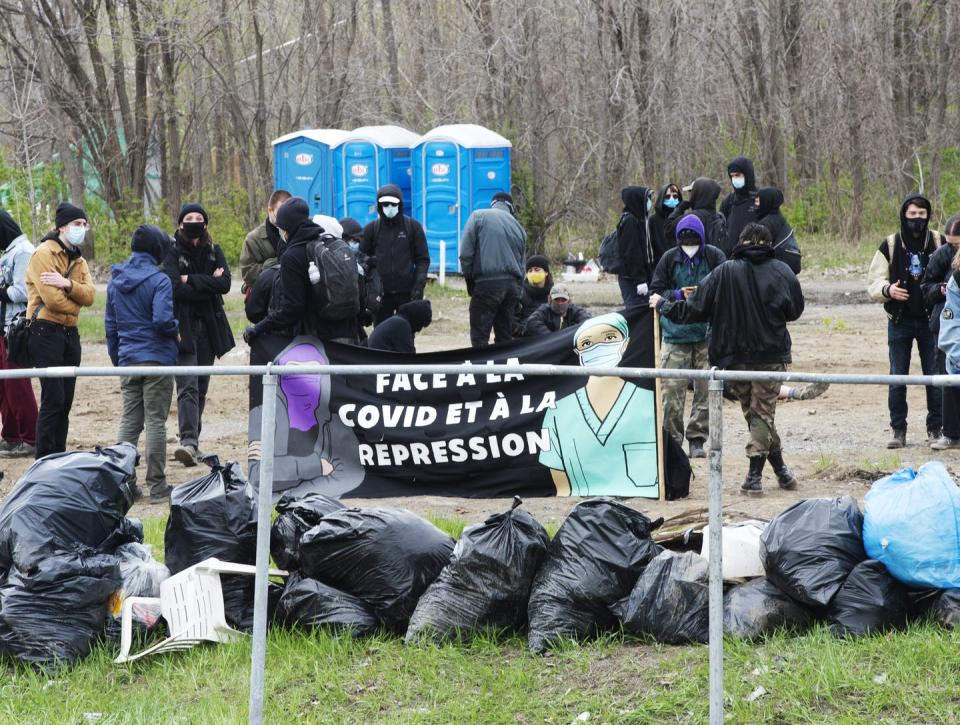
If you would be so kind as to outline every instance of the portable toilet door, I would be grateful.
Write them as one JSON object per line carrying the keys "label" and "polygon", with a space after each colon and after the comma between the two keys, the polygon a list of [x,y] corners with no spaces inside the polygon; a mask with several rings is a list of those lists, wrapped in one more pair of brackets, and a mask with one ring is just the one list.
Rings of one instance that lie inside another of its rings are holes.
{"label": "portable toilet door", "polygon": [[511,143],[504,137],[481,126],[470,124],[440,126],[425,134],[414,151],[414,178],[415,215],[422,222],[431,258],[431,271],[438,271],[442,260],[446,272],[459,272],[459,240],[467,220],[474,210],[488,207],[495,192],[511,190],[510,155]]}
{"label": "portable toilet door", "polygon": [[294,196],[298,196],[307,200],[312,214],[335,215],[333,155],[332,149],[340,144],[348,132],[334,129],[295,131],[272,141],[274,152],[274,189],[286,189]]}

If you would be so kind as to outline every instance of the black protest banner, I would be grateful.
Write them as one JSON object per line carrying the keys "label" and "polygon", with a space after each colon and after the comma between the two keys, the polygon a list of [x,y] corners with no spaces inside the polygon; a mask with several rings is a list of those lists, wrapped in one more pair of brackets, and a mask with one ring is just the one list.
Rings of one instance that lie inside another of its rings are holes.
{"label": "black protest banner", "polygon": [[[590,376],[589,368],[613,366],[654,367],[653,315],[644,307],[594,317],[575,328],[538,338],[525,338],[481,351],[466,349],[414,355],[381,352],[304,337],[255,339],[251,359],[272,360],[278,364],[478,364],[542,363],[583,366],[585,376],[553,377],[504,374],[331,376],[327,375],[282,376],[278,385],[274,492],[304,493],[314,491],[337,497],[376,497],[422,495],[482,497],[569,495],[660,496],[654,381]],[[250,480],[258,480],[262,389],[259,378],[252,378],[249,428]]]}

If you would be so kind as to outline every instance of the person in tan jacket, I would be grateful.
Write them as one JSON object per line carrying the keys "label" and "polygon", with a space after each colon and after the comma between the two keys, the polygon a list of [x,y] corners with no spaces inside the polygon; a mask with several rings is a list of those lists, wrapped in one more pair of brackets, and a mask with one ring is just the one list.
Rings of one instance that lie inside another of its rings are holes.
{"label": "person in tan jacket", "polygon": [[[77,327],[80,308],[94,303],[95,290],[87,264],[79,250],[89,226],[84,210],[65,202],[57,207],[55,218],[56,229],[45,236],[32,256],[26,272],[26,285],[28,297],[27,317],[33,320],[30,327],[29,349],[36,367],[77,366],[81,363],[81,346]],[[69,420],[76,383],[76,378],[43,378],[41,382],[41,400],[37,423],[36,458],[65,451]]]}

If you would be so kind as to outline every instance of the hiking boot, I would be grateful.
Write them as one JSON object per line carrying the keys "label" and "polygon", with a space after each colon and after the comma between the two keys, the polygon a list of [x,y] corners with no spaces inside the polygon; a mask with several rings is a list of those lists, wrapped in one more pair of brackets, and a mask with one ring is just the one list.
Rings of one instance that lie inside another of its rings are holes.
{"label": "hiking boot", "polygon": [[174,451],[174,458],[186,467],[193,467],[197,465],[198,461],[196,447],[188,445],[181,445]]}
{"label": "hiking boot", "polygon": [[0,457],[10,457],[13,451],[18,447],[19,443],[11,441],[3,440],[0,443]]}
{"label": "hiking boot", "polygon": [[927,434],[927,438],[928,442],[932,447],[932,444],[940,439],[942,433],[941,429],[928,429]]}
{"label": "hiking boot", "polygon": [[704,441],[699,439],[689,440],[688,446],[689,450],[689,458],[706,458],[706,453],[704,449]]}
{"label": "hiking boot", "polygon": [[762,470],[766,460],[766,456],[749,457],[749,471],[741,487],[741,492],[747,495],[756,496],[762,495]]}
{"label": "hiking boot", "polygon": [[173,488],[171,485],[166,485],[159,490],[151,490],[150,495],[150,503],[161,503],[168,502]]}
{"label": "hiking boot", "polygon": [[0,457],[7,458],[17,458],[34,457],[36,451],[35,447],[25,442],[14,443],[7,441],[3,441],[0,445]]}
{"label": "hiking boot", "polygon": [[886,447],[889,449],[898,449],[906,446],[906,429],[894,429],[892,438],[888,442]]}
{"label": "hiking boot", "polygon": [[943,436],[930,444],[930,448],[934,450],[947,450],[960,448],[960,438],[952,438],[945,436]]}
{"label": "hiking boot", "polygon": [[810,400],[818,397],[821,395],[830,387],[830,383],[811,383],[799,388],[794,389],[795,393],[792,397],[798,400]]}
{"label": "hiking boot", "polygon": [[786,465],[783,460],[782,451],[771,452],[768,457],[773,468],[780,488],[786,490],[795,490],[798,485],[798,481],[792,472]]}

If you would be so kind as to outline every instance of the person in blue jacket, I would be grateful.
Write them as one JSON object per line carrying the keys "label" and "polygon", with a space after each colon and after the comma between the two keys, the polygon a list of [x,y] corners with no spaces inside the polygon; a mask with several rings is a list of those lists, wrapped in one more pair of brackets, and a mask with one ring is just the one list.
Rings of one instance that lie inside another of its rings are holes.
{"label": "person in blue jacket", "polygon": [[954,271],[946,285],[944,306],[940,316],[940,327],[938,341],[938,345],[945,357],[945,368],[947,373],[953,375],[960,374],[960,252],[954,258],[952,265]]}
{"label": "person in blue jacket", "polygon": [[[174,317],[172,282],[160,265],[172,241],[165,232],[153,225],[141,225],[133,234],[131,242],[132,253],[125,263],[114,265],[108,287],[105,320],[108,353],[114,366],[173,366],[177,364],[179,331],[178,322]],[[121,378],[122,414],[117,441],[138,445],[140,434],[145,429],[146,478],[152,502],[168,501],[171,488],[166,482],[165,472],[166,450],[166,421],[171,406],[174,378],[168,375]]]}

